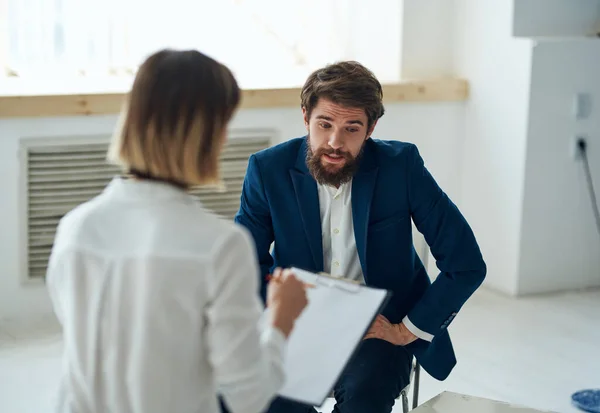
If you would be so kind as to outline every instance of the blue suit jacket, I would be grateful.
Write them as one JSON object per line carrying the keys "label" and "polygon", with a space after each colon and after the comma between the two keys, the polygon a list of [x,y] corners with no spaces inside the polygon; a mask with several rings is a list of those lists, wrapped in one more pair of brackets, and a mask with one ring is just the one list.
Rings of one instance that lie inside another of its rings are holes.
{"label": "blue suit jacket", "polygon": [[[472,230],[457,208],[440,188],[428,171],[415,145],[396,141],[383,141],[369,138],[365,143],[360,165],[352,183],[351,201],[356,245],[366,284],[391,290],[394,295],[382,312],[392,323],[399,323],[406,314],[416,327],[435,336],[431,343],[420,339],[406,346],[428,373],[439,380],[444,380],[457,363],[447,328],[461,307],[482,282],[486,273],[486,266]],[[265,277],[275,266],[284,267],[294,266],[313,271],[323,271],[323,258],[320,215],[317,186],[305,163],[306,137],[293,139],[250,156],[241,199],[241,207],[234,220],[248,229],[253,236],[261,269],[261,294],[264,300],[266,289]],[[441,272],[432,284],[413,246],[411,219],[425,238]],[[272,256],[269,248],[275,240]]]}

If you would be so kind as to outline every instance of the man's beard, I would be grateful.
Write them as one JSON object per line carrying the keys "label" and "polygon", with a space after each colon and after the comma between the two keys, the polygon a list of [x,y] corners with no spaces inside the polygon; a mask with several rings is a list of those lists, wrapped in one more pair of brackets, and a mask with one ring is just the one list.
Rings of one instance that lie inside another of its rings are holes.
{"label": "man's beard", "polygon": [[[360,158],[362,154],[362,146],[358,155],[354,157],[348,152],[337,150],[330,148],[319,148],[313,153],[310,143],[310,136],[306,137],[306,164],[311,174],[317,182],[323,185],[328,185],[338,187],[350,181],[358,169]],[[343,156],[345,162],[342,167],[336,169],[334,165],[327,166],[323,165],[323,154]]]}

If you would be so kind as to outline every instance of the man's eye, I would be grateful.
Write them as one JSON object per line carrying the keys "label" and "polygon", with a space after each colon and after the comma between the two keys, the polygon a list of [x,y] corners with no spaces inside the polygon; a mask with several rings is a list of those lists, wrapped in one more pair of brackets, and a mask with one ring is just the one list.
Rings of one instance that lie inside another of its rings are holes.
{"label": "man's eye", "polygon": [[357,132],[358,132],[358,129],[354,128],[351,128],[347,129],[347,130],[352,133]]}
{"label": "man's eye", "polygon": [[330,127],[330,125],[326,123],[320,123],[320,127],[321,127],[325,129]]}

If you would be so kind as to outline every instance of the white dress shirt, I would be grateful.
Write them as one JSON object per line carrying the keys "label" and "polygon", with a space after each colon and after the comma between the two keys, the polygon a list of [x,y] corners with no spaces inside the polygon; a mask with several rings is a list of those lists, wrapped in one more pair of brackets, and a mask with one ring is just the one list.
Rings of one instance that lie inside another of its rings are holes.
{"label": "white dress shirt", "polygon": [[322,227],[322,239],[324,271],[334,276],[347,278],[364,283],[364,279],[355,241],[352,215],[351,196],[351,181],[337,188],[327,185],[318,184],[318,191],[320,212]]}
{"label": "white dress shirt", "polygon": [[[346,278],[365,283],[356,245],[353,223],[351,199],[352,180],[337,188],[327,185],[318,184],[318,194],[322,227],[322,239],[324,271],[334,276]],[[434,336],[418,328],[405,316],[402,323],[416,336],[430,342]]]}
{"label": "white dress shirt", "polygon": [[258,265],[252,240],[246,231],[232,223],[221,220],[204,210],[196,199],[177,188],[164,183],[115,178],[101,195],[69,212],[60,222],[48,268],[47,283],[55,311],[63,327],[64,343],[63,369],[56,412],[65,413],[206,413],[219,413],[217,394],[221,393],[232,412],[254,413],[264,410],[284,382],[283,361],[286,339],[263,319],[265,315],[258,293]]}

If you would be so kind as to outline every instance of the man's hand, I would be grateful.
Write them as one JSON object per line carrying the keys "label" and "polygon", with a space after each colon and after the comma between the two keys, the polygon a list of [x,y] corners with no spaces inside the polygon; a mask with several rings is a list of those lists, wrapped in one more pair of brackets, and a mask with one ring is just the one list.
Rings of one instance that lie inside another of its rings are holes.
{"label": "man's hand", "polygon": [[411,343],[417,339],[417,337],[409,331],[403,323],[397,324],[392,324],[384,315],[378,315],[371,327],[367,333],[364,339],[379,339],[387,341],[395,345],[404,346]]}

